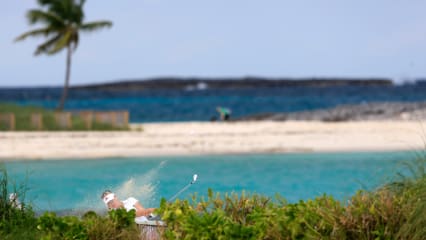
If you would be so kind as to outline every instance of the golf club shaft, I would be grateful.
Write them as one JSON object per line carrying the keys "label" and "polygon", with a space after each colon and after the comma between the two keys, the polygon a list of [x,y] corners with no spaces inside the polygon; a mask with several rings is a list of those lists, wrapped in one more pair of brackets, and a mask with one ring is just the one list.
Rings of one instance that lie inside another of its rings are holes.
{"label": "golf club shaft", "polygon": [[173,200],[179,195],[193,184],[193,182],[191,182],[183,188],[169,199],[168,202],[171,202]]}

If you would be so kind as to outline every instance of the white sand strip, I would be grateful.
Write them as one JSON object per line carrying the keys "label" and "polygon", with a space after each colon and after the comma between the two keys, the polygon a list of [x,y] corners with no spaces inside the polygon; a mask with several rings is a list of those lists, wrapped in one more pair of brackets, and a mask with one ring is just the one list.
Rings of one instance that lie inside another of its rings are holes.
{"label": "white sand strip", "polygon": [[[86,158],[181,155],[251,153],[320,152],[384,151],[403,150],[415,150],[424,149],[426,133],[421,122],[395,121],[386,121],[374,122],[367,122],[344,122],[336,123],[314,122],[252,122],[208,123],[202,122],[136,124],[132,125],[133,131],[125,132],[0,132],[0,158],[5,160],[22,159],[45,159]],[[137,131],[141,126],[143,131]]]}

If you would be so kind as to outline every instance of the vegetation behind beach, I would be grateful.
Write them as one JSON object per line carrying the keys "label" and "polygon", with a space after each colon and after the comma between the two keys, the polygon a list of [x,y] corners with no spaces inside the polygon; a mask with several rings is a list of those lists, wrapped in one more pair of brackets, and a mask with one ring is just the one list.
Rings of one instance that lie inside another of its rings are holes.
{"label": "vegetation behind beach", "polygon": [[[66,128],[60,126],[55,120],[54,111],[48,110],[44,108],[36,106],[21,106],[16,104],[4,103],[0,103],[0,114],[9,113],[14,114],[15,118],[15,130],[20,131],[33,131],[38,130],[31,123],[31,114],[42,114],[42,130],[47,131],[58,131],[62,130],[73,131],[98,130],[106,131],[110,130],[128,130],[128,127],[121,128],[119,127],[115,127],[109,124],[92,121],[90,130],[87,128],[85,122],[82,117],[77,114],[71,114],[71,126]],[[9,130],[8,124],[2,121],[0,124],[0,131],[5,130]]]}

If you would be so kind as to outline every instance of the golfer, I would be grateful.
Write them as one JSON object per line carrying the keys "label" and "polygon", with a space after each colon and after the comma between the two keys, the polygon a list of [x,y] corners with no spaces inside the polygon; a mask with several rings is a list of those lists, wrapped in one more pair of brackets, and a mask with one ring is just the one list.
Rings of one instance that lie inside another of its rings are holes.
{"label": "golfer", "polygon": [[145,208],[140,204],[138,200],[132,197],[130,197],[123,201],[120,201],[114,193],[109,190],[105,190],[102,195],[101,198],[109,210],[123,208],[127,210],[125,211],[129,211],[134,209],[136,212],[136,219],[143,220],[147,220],[147,218],[151,216],[155,208]]}

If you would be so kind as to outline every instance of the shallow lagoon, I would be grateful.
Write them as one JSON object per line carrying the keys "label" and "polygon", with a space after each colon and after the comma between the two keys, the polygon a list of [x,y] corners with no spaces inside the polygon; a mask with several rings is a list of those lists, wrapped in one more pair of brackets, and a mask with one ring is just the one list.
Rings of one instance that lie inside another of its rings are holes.
{"label": "shallow lagoon", "polygon": [[199,175],[198,181],[178,198],[186,198],[196,192],[200,195],[206,195],[208,188],[221,192],[239,192],[243,190],[273,196],[278,193],[291,202],[315,197],[327,193],[343,201],[360,189],[372,189],[384,183],[404,169],[402,161],[414,159],[416,154],[412,152],[374,152],[370,153],[314,153],[246,155],[227,155],[176,157],[113,158],[109,159],[29,161],[6,162],[9,178],[17,183],[25,182],[29,189],[25,197],[27,201],[31,202],[37,211],[46,210],[60,211],[67,210],[104,209],[100,196],[104,189],[111,189],[123,197],[135,196],[147,207],[158,207],[161,198],[169,198],[190,182],[194,173]]}

